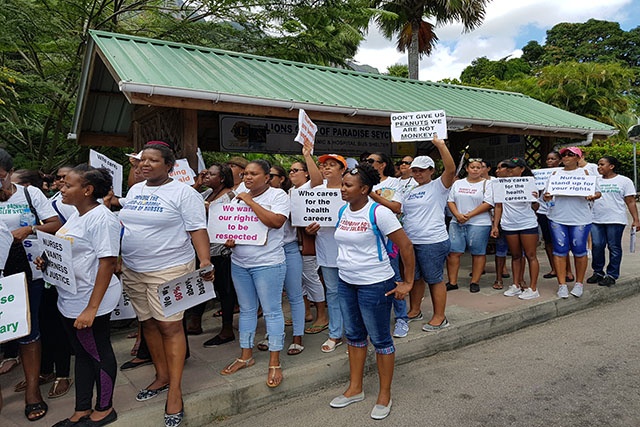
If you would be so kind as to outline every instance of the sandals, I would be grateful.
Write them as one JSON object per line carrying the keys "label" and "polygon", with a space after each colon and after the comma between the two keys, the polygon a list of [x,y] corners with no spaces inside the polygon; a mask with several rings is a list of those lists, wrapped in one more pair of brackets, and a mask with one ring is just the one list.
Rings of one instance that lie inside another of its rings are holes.
{"label": "sandals", "polygon": [[342,339],[338,339],[337,341],[332,340],[334,339],[329,338],[322,344],[321,351],[325,353],[329,353],[333,352],[336,348],[337,347],[343,344],[343,340]]}
{"label": "sandals", "polygon": [[69,391],[73,382],[72,378],[66,377],[57,377],[51,387],[48,393],[48,397],[52,399],[55,398],[61,397],[67,394]]}
{"label": "sandals", "polygon": [[294,343],[293,343],[288,347],[287,354],[290,355],[297,355],[301,353],[304,349],[304,346],[300,344]]}
{"label": "sandals", "polygon": [[317,334],[327,329],[328,329],[328,323],[321,325],[312,324],[309,328],[305,328],[304,332],[308,334]]}
{"label": "sandals", "polygon": [[48,405],[43,401],[31,404],[26,404],[24,412],[25,416],[29,421],[33,422],[38,420],[44,417],[47,413],[48,409]]}
{"label": "sandals", "polygon": [[[221,375],[231,375],[239,370],[247,368],[252,366],[256,363],[253,357],[245,360],[237,358],[220,372]],[[235,364],[239,364],[241,366],[234,370],[230,370]]]}
{"label": "sandals", "polygon": [[275,388],[279,386],[282,382],[283,378],[281,377],[280,376],[279,381],[276,381],[276,376],[275,376],[277,368],[278,369],[282,369],[280,364],[276,366],[269,366],[269,378],[267,382],[266,383],[269,388]]}
{"label": "sandals", "polygon": [[266,338],[257,343],[257,349],[261,351],[268,351],[269,349],[269,345],[268,338]]}
{"label": "sandals", "polygon": [[502,290],[503,288],[503,282],[500,280],[496,280],[493,285],[492,288],[496,290]]}
{"label": "sandals", "polygon": [[0,363],[0,375],[8,373],[14,368],[20,364],[20,360],[19,355],[18,357],[12,358],[7,358],[3,359]]}
{"label": "sandals", "polygon": [[[55,373],[50,373],[52,374],[43,375],[39,375],[39,385],[47,384],[48,383],[52,382],[56,378]],[[16,384],[14,388],[14,392],[21,392],[25,391],[27,386],[26,381],[27,380],[23,380]]]}

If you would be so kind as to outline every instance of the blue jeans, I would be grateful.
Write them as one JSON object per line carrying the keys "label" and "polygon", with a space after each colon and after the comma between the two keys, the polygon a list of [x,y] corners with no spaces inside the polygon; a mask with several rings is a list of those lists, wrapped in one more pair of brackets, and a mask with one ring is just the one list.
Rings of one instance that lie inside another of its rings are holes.
{"label": "blue jeans", "polygon": [[608,246],[609,252],[609,263],[606,269],[606,275],[618,280],[620,273],[620,268],[622,257],[622,236],[626,225],[622,224],[597,224],[593,223],[591,228],[592,244],[592,269],[596,274],[604,275],[605,257],[605,246]]}
{"label": "blue jeans", "polygon": [[253,348],[257,324],[258,305],[262,306],[265,319],[270,351],[282,351],[284,344],[284,318],[282,310],[282,293],[286,267],[285,263],[274,265],[244,268],[232,262],[232,277],[240,307],[239,324],[240,348]]}
{"label": "blue jeans", "polygon": [[338,272],[338,268],[321,266],[322,273],[326,289],[326,299],[328,308],[329,320],[329,338],[338,339],[342,338],[343,332],[343,320],[340,305],[340,299],[338,293],[338,283],[339,279]]}
{"label": "blue jeans", "polygon": [[589,233],[592,227],[592,224],[580,225],[566,225],[557,223],[549,219],[549,223],[553,240],[553,255],[562,257],[567,256],[570,250],[572,251],[575,257],[587,256],[587,242]]}
{"label": "blue jeans", "polygon": [[304,335],[305,321],[305,309],[302,288],[302,279],[303,263],[302,256],[300,252],[298,242],[294,241],[284,245],[284,249],[286,258],[286,272],[284,282],[284,288],[290,305],[293,324],[293,336],[300,336]]}
{"label": "blue jeans", "polygon": [[339,290],[340,306],[345,326],[345,334],[348,345],[362,348],[368,346],[367,337],[368,335],[377,354],[391,354],[396,352],[390,330],[390,318],[393,296],[385,296],[385,293],[396,287],[392,278],[385,281],[369,285],[359,285],[349,284],[339,279]]}
{"label": "blue jeans", "polygon": [[[402,319],[406,321],[408,320],[407,308],[406,301],[403,299],[399,300],[393,297],[393,307],[395,319]],[[402,281],[402,277],[400,271],[400,255],[398,254],[394,257],[389,257],[390,263],[394,271],[394,281],[398,282]]]}

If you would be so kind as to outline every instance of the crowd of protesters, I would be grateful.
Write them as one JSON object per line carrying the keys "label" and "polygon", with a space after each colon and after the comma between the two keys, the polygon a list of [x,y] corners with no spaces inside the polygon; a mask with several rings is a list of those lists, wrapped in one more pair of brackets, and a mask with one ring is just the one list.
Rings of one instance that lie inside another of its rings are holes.
{"label": "crowd of protesters", "polygon": [[[166,427],[180,426],[185,415],[182,393],[182,375],[189,350],[187,336],[201,334],[206,302],[166,318],[158,296],[158,288],[172,279],[214,265],[202,278],[213,281],[223,328],[203,345],[211,348],[235,342],[233,315],[238,312],[240,354],[219,373],[226,376],[254,366],[253,348],[270,352],[265,384],[274,389],[285,379],[280,357],[287,343],[286,325],[294,329],[285,354],[295,357],[304,351],[303,335],[329,331],[320,351],[328,353],[347,343],[351,380],[346,390],[329,403],[336,409],[364,400],[363,375],[369,340],[375,349],[380,388],[370,417],[383,420],[390,412],[395,347],[393,338],[407,337],[410,322],[424,320],[421,303],[428,285],[432,307],[431,316],[421,327],[429,333],[451,326],[445,312],[448,292],[460,289],[459,265],[466,251],[473,257],[469,292],[479,292],[488,247],[496,247],[496,279],[492,289],[502,290],[507,252],[511,253],[512,282],[502,294],[524,300],[538,299],[539,264],[536,252],[541,233],[552,270],[541,277],[558,280],[558,298],[582,297],[585,283],[612,286],[620,276],[622,234],[630,213],[633,229],[640,229],[633,182],[617,173],[620,163],[615,157],[605,156],[595,165],[586,163],[579,147],[570,147],[548,154],[546,166],[554,169],[549,177],[597,176],[592,195],[556,195],[548,186],[530,195],[535,201],[496,201],[496,189],[501,180],[489,175],[488,161],[471,157],[457,168],[444,140],[432,140],[443,166],[436,177],[436,164],[430,156],[402,157],[395,165],[386,153],[364,153],[360,163],[337,154],[320,154],[317,164],[309,144],[302,146],[302,158],[287,169],[260,159],[231,158],[227,163],[216,163],[197,174],[193,187],[172,179],[169,175],[176,161],[174,147],[166,141],[149,141],[141,152],[130,156],[129,192],[122,198],[113,197],[110,172],[84,165],[62,167],[48,180],[29,170],[15,170],[11,155],[0,148],[0,266],[5,276],[23,272],[27,280],[31,328],[29,335],[2,344],[1,375],[22,364],[25,379],[14,387],[25,396],[25,417],[32,422],[45,416],[48,408],[38,386],[52,382],[49,399],[65,395],[75,384],[75,408],[56,427],[107,425],[118,418],[112,402],[117,366],[110,338],[110,316],[125,289],[140,325],[133,359],[121,365],[122,370],[153,363],[155,374],[135,398],[143,402],[166,392],[164,422]],[[266,244],[210,243],[206,219],[212,206],[231,203],[247,205],[267,230]],[[303,189],[339,189],[344,203],[334,226],[291,226],[291,192]],[[76,293],[46,285],[42,272],[48,266],[35,233],[50,233],[71,242]],[[524,159],[517,156],[499,161],[494,172],[498,178],[520,178],[534,175]],[[264,317],[266,337],[255,338],[259,317]],[[586,280],[590,235],[593,274]],[[291,318],[284,318],[283,292],[290,307]],[[33,224],[22,223],[24,212],[33,213]],[[74,379],[70,373],[71,353],[74,357]],[[571,269],[569,253],[573,253],[575,273]],[[570,292],[566,283],[576,281]]]}

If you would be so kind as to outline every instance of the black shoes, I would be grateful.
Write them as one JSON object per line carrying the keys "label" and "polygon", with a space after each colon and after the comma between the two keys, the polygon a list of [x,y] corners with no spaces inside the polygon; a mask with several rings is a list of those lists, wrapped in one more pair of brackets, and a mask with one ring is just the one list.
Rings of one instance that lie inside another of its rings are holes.
{"label": "black shoes", "polygon": [[470,292],[472,293],[476,293],[480,291],[480,285],[477,283],[471,283],[470,286]]}
{"label": "black shoes", "polygon": [[448,291],[460,289],[459,288],[457,284],[452,285],[451,283],[447,282],[446,285],[446,290]]}
{"label": "black shoes", "polygon": [[617,282],[613,278],[609,276],[606,276],[603,278],[598,283],[599,286],[604,286],[609,287],[615,284]]}
{"label": "black shoes", "polygon": [[595,273],[585,281],[589,284],[593,284],[601,282],[601,281],[606,277],[602,275],[597,273]]}

